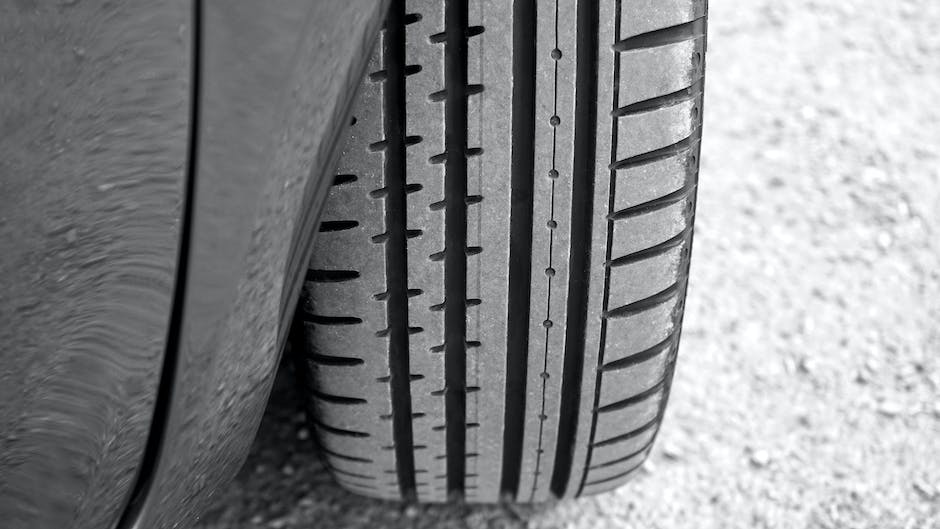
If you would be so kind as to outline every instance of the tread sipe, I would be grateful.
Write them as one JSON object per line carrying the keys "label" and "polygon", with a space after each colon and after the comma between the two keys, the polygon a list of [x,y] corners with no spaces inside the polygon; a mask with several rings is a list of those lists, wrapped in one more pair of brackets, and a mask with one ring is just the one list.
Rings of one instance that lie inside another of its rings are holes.
{"label": "tread sipe", "polygon": [[327,463],[340,485],[363,495],[412,501],[531,502],[603,492],[623,484],[648,455],[666,407],[680,333],[691,246],[701,126],[705,41],[705,0],[505,0],[395,0],[392,6],[358,97],[344,152],[324,215],[299,310],[305,342],[301,358],[311,417]]}

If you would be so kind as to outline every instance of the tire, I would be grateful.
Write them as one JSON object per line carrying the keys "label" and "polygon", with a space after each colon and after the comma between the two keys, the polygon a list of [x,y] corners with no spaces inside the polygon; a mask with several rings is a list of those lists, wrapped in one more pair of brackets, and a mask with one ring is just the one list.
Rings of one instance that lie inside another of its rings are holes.
{"label": "tire", "polygon": [[340,166],[324,214],[299,310],[304,336],[301,362],[310,415],[328,467],[343,488],[368,496],[412,501],[531,502],[598,493],[621,486],[648,456],[666,407],[679,338],[689,266],[701,128],[706,6],[704,0],[512,1],[394,1],[359,95]]}

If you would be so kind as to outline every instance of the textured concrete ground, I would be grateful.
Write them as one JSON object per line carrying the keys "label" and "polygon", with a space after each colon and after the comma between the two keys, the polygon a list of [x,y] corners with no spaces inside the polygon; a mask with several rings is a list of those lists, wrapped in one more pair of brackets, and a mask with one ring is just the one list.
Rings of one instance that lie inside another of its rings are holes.
{"label": "textured concrete ground", "polygon": [[282,377],[250,459],[236,482],[222,492],[201,526],[206,529],[427,527],[652,528],[940,528],[940,3],[935,0],[790,0],[711,0],[706,122],[695,247],[686,321],[672,399],[656,449],[640,475],[623,489],[607,495],[535,508],[402,507],[349,496],[331,484],[310,443],[288,375]]}

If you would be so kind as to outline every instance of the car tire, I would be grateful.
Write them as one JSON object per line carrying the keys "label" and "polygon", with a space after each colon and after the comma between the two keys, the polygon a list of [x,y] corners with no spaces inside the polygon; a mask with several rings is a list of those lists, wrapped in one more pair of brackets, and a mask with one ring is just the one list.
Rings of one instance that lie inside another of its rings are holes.
{"label": "car tire", "polygon": [[598,493],[623,485],[647,457],[664,415],[677,353],[689,268],[701,132],[706,16],[705,0],[458,1],[396,0],[392,6],[359,93],[339,168],[325,209],[298,311],[303,330],[300,364],[312,422],[327,465],[342,487],[367,496],[412,501],[533,502]]}

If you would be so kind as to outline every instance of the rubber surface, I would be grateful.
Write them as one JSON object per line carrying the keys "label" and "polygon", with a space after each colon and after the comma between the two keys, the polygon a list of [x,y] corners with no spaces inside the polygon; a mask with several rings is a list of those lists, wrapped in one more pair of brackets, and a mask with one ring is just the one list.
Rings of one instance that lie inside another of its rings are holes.
{"label": "rubber surface", "polygon": [[472,2],[394,1],[361,90],[343,156],[324,216],[300,307],[306,345],[303,360],[311,414],[321,447],[337,481],[349,490],[375,497],[424,501],[537,501],[601,492],[622,485],[647,456],[665,410],[679,338],[691,247],[701,125],[706,9],[704,0],[649,0]]}

